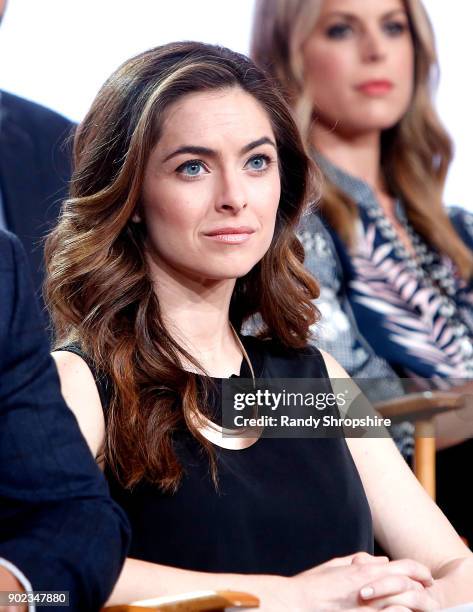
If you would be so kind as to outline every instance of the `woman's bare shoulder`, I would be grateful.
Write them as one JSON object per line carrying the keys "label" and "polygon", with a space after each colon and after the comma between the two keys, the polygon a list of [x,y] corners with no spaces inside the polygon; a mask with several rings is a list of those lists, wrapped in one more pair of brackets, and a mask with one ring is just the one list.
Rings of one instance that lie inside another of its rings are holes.
{"label": "woman's bare shoulder", "polygon": [[52,352],[57,367],[60,380],[62,393],[67,404],[76,417],[82,432],[94,456],[99,455],[103,446],[105,434],[105,423],[103,410],[97,386],[92,372],[84,359],[75,353],[65,350]]}

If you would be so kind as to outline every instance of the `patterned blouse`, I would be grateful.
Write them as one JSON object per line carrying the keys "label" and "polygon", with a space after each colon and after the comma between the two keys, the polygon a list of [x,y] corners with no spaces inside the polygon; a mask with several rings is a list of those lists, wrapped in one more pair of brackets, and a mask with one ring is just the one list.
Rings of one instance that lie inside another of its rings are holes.
{"label": "patterned blouse", "polygon": [[[336,248],[337,237],[332,235],[318,215],[310,214],[304,218],[298,233],[304,247],[305,255],[304,265],[318,281],[320,289],[320,296],[315,302],[321,314],[321,319],[312,327],[312,343],[331,354],[343,367],[373,403],[403,396],[405,392],[402,382],[392,368],[382,357],[378,356],[359,330],[349,302],[343,267]],[[390,432],[400,451],[407,460],[412,456],[414,425],[406,421],[392,426]]]}
{"label": "patterned blouse", "polygon": [[[345,173],[321,156],[317,156],[317,162],[328,178],[357,203],[360,215],[357,228],[357,244],[353,252],[349,252],[338,239],[336,243],[339,256],[343,264],[349,301],[360,330],[376,352],[391,364],[400,375],[432,380],[444,387],[447,378],[473,378],[473,283],[465,283],[459,276],[451,260],[437,252],[417,234],[407,219],[402,202],[397,201],[395,210],[398,219],[405,228],[415,251],[414,258],[397,237],[396,231],[384,214],[371,189],[366,183]],[[450,208],[449,213],[455,229],[466,244],[473,249],[473,215],[458,208]]]}

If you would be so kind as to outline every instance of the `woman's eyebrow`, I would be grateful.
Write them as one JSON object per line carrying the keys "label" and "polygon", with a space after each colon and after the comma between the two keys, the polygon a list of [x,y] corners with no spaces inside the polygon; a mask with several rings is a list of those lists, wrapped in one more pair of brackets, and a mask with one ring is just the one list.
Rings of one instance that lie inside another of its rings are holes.
{"label": "woman's eyebrow", "polygon": [[[169,154],[163,159],[163,163],[166,162],[175,157],[183,154],[200,155],[208,157],[218,157],[218,152],[213,149],[206,147],[194,145],[184,145],[179,147]],[[242,154],[246,153],[255,148],[264,144],[268,144],[272,146],[276,149],[276,145],[271,138],[265,136],[257,140],[251,142],[243,147],[240,152]]]}
{"label": "woman's eyebrow", "polygon": [[163,159],[163,163],[175,157],[184,154],[201,155],[203,156],[214,157],[218,154],[214,150],[206,147],[191,145],[185,145],[178,148],[168,155]]}
{"label": "woman's eyebrow", "polygon": [[326,20],[334,17],[339,18],[345,19],[347,21],[356,21],[357,19],[356,15],[349,13],[341,11],[333,11],[325,14],[321,17],[321,19]]}
{"label": "woman's eyebrow", "polygon": [[[342,18],[348,21],[354,21],[358,20],[357,15],[350,13],[342,11],[333,11],[323,15],[323,19],[328,19],[334,17]],[[398,8],[388,11],[382,15],[381,15],[380,19],[385,19],[390,18],[397,14],[397,13],[401,13],[402,15],[407,16],[406,10],[402,8]]]}
{"label": "woman's eyebrow", "polygon": [[392,18],[393,17],[399,13],[401,15],[407,17],[407,13],[405,9],[401,8],[400,8],[389,11],[383,15],[382,14],[382,19]]}
{"label": "woman's eyebrow", "polygon": [[274,148],[276,151],[277,149],[275,142],[270,138],[265,136],[257,140],[251,142],[247,145],[244,146],[241,150],[241,154],[247,153],[251,150],[260,146],[264,144],[268,144]]}

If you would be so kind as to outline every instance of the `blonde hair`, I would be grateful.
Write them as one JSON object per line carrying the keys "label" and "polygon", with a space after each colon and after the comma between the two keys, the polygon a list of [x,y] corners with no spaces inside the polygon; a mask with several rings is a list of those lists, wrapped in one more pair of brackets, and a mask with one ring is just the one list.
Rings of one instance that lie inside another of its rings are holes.
{"label": "blonde hair", "polygon": [[[382,134],[381,160],[386,182],[391,192],[403,199],[409,221],[420,235],[435,248],[452,259],[464,280],[473,276],[473,254],[458,236],[443,205],[443,191],[447,173],[452,157],[452,143],[433,106],[432,95],[438,76],[438,66],[433,31],[427,14],[420,0],[404,0],[409,20],[415,55],[415,79],[414,92],[408,110],[397,124]],[[307,145],[313,110],[313,106],[305,85],[302,47],[314,28],[320,13],[322,0],[256,0],[255,15],[252,35],[251,55],[255,62],[264,68],[277,80],[294,112]],[[353,221],[358,215],[357,204],[344,194],[326,177],[321,200],[322,213],[348,246],[352,246],[355,238]]]}

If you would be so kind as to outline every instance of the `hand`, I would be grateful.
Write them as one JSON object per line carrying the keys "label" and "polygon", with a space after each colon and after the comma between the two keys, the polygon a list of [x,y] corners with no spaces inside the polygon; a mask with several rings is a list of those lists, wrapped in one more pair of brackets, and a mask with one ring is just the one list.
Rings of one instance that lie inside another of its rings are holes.
{"label": "hand", "polygon": [[[24,591],[23,587],[13,575],[4,567],[0,566],[0,591]],[[27,612],[27,605],[15,606],[0,606],[0,612]]]}
{"label": "hand", "polygon": [[427,589],[432,597],[439,602],[441,609],[464,604],[473,600],[473,585],[472,581],[473,571],[473,556],[470,552],[468,556],[451,560],[438,569],[436,573],[436,579],[434,585]]}
{"label": "hand", "polygon": [[434,610],[439,607],[425,588],[434,583],[429,569],[421,564],[411,560],[406,560],[390,562],[386,557],[374,557],[365,553],[358,554],[332,560],[296,576],[292,580],[297,592],[294,595],[301,611],[345,610],[365,608],[370,610],[387,609],[392,605],[404,606],[406,609],[423,611]]}
{"label": "hand", "polygon": [[437,598],[434,597],[431,589],[426,582],[414,580],[405,573],[402,570],[407,570],[409,574],[408,566],[413,562],[409,560],[390,562],[390,570],[394,565],[401,566],[401,572],[392,574],[386,575],[373,581],[360,589],[360,601],[369,607],[370,610],[391,610],[392,605],[398,611],[430,612],[441,608]]}

